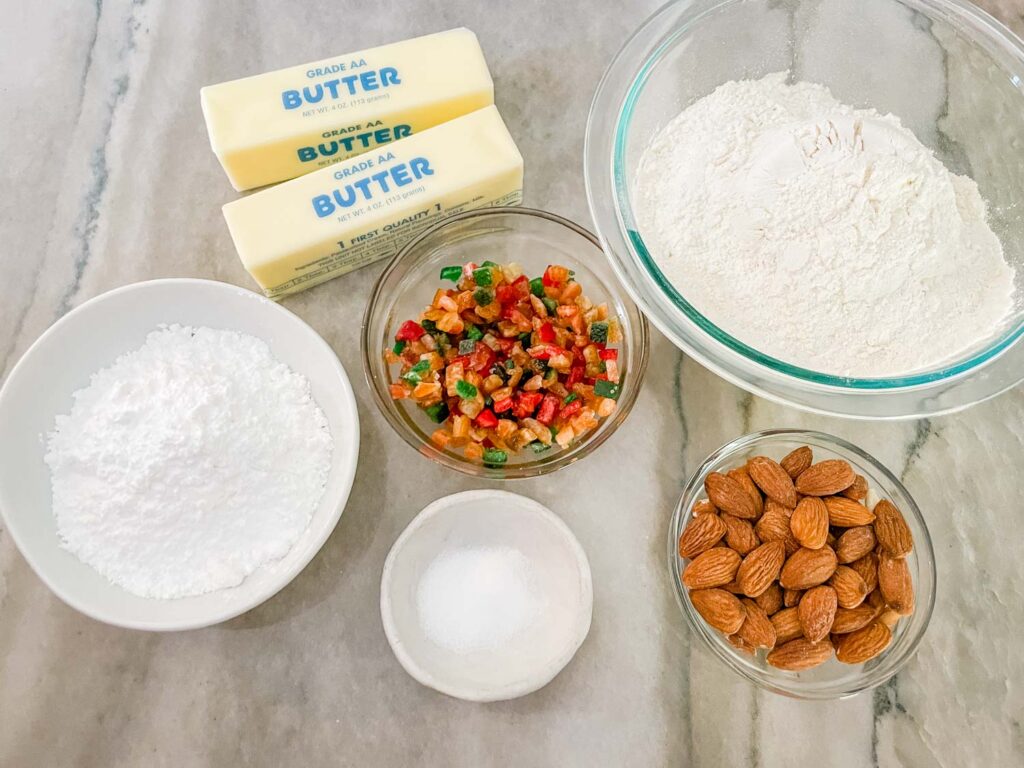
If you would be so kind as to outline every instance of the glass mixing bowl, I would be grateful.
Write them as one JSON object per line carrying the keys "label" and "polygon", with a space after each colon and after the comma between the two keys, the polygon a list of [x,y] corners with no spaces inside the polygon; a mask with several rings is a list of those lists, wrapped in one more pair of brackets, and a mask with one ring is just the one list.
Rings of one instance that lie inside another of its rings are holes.
{"label": "glass mixing bowl", "polygon": [[[914,654],[930,621],[935,602],[936,574],[933,547],[923,516],[907,489],[884,465],[861,449],[837,437],[814,431],[779,429],[750,434],[728,443],[710,455],[687,482],[671,521],[668,539],[668,563],[677,601],[692,629],[719,659],[736,672],[759,686],[780,694],[803,699],[830,699],[846,697],[882,684],[904,667]],[[879,656],[861,665],[846,665],[833,658],[821,666],[800,672],[784,671],[768,665],[763,651],[752,657],[738,650],[717,630],[709,626],[694,608],[681,579],[686,562],[678,553],[678,539],[689,522],[694,503],[706,497],[704,482],[710,472],[722,472],[745,463],[752,456],[765,455],[778,460],[802,444],[812,447],[815,461],[837,458],[847,460],[868,482],[869,488],[880,498],[889,499],[902,511],[913,536],[914,546],[907,559],[915,589],[916,605],[914,612],[897,623],[890,646]]]}
{"label": "glass mixing bowl", "polygon": [[[857,418],[908,418],[957,410],[998,394],[1024,379],[1024,344],[1015,343],[1024,332],[1024,215],[1019,203],[1024,174],[1018,151],[1024,135],[1024,42],[967,0],[678,0],[663,7],[640,27],[614,58],[598,88],[589,117],[585,149],[585,169],[589,202],[601,242],[622,282],[650,320],[680,348],[724,378],[756,394],[809,410]],[[697,310],[657,267],[634,217],[632,186],[639,161],[652,136],[680,111],[725,82],[789,70],[793,79],[825,84],[841,102],[897,115],[953,172],[972,176],[990,207],[990,225],[1002,241],[1008,262],[1016,268],[1015,311],[991,336],[943,366],[895,378],[846,378],[800,368],[769,356],[729,335]]]}
{"label": "glass mixing bowl", "polygon": [[[387,421],[408,444],[441,464],[470,475],[499,480],[532,477],[549,473],[582,459],[602,444],[627,417],[639,392],[648,358],[649,332],[647,322],[618,281],[593,234],[566,219],[547,212],[517,207],[476,210],[446,218],[406,245],[385,268],[372,292],[363,321],[362,346],[364,369],[374,399]],[[435,291],[443,285],[438,273],[443,266],[487,261],[520,263],[526,276],[540,276],[549,264],[560,264],[574,271],[583,291],[595,304],[607,302],[610,315],[619,318],[624,340],[618,344],[622,387],[616,411],[566,450],[555,447],[539,455],[529,450],[511,454],[505,466],[486,466],[466,459],[458,449],[439,449],[429,438],[437,426],[409,400],[392,400],[388,388],[395,374],[384,358],[384,350],[393,346],[395,331],[404,320],[416,318],[432,301]]]}

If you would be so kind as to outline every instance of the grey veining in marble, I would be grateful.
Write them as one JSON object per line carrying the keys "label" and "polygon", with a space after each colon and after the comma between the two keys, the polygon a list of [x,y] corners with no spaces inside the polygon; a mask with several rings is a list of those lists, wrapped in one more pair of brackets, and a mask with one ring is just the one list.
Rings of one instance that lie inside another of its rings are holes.
{"label": "grey veining in marble", "polygon": [[[1024,446],[1024,391],[1015,391],[959,415],[919,423],[865,424],[807,415],[749,396],[689,361],[659,336],[637,409],[615,438],[586,461],[549,478],[514,484],[561,514],[589,553],[595,586],[594,628],[573,663],[544,690],[514,702],[476,706],[437,695],[406,676],[386,646],[378,611],[379,572],[393,540],[418,510],[438,495],[476,486],[417,457],[386,427],[363,386],[356,387],[363,424],[361,470],[343,520],[321,553],[287,589],[249,614],[215,628],[165,636],[113,629],[80,616],[47,592],[0,528],[0,766],[491,765],[568,766],[1015,766],[1024,764],[1024,665],[1020,658],[1024,616],[1017,538]],[[657,0],[638,0],[629,9],[584,2],[286,2],[4,2],[0,27],[0,98],[4,106],[0,161],[5,192],[0,198],[0,368],[5,376],[28,345],[63,312],[104,291],[132,281],[169,276],[201,276],[251,286],[234,253],[219,207],[235,197],[208,147],[197,96],[201,85],[463,24],[478,32],[495,78],[498,104],[527,161],[528,203],[589,223],[582,185],[582,142],[588,104],[606,61]],[[939,593],[932,625],[915,660],[898,677],[874,693],[832,703],[802,703],[758,691],[717,663],[689,634],[674,603],[663,559],[669,515],[688,472],[713,448],[750,429],[784,425],[820,428],[859,443],[900,473],[928,516],[938,559]],[[358,385],[361,380],[356,329],[378,264],[289,299],[285,303],[325,335]],[[989,0],[987,6],[1018,31],[1024,31],[1024,1]]]}

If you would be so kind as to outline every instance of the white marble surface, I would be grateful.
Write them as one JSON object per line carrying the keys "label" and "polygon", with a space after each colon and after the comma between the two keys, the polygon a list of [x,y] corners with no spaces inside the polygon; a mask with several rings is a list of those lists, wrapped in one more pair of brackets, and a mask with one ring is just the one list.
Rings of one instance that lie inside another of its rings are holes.
{"label": "white marble surface", "polygon": [[[587,461],[548,478],[513,485],[562,514],[589,554],[595,586],[594,629],[575,660],[548,688],[515,702],[473,706],[424,689],[406,675],[386,647],[377,605],[381,565],[393,540],[417,511],[436,496],[479,485],[435,467],[406,448],[377,414],[364,386],[357,387],[363,426],[362,470],[347,510],[321,554],[286,590],[250,614],[209,630],[159,636],[110,628],[78,615],[46,591],[0,528],[0,766],[440,765],[956,766],[1024,765],[1024,666],[1019,657],[1024,620],[1017,537],[1024,444],[1024,391],[1018,390],[957,416],[903,424],[863,424],[809,416],[749,396],[703,370],[659,337],[637,409],[616,437]],[[656,0],[634,2],[629,12],[591,3],[357,2],[23,2],[4,0],[0,30],[0,96],[5,107],[0,142],[0,267],[0,369],[6,374],[29,344],[64,311],[107,289],[153,277],[200,276],[251,285],[234,254],[218,207],[235,197],[208,148],[197,97],[204,84],[463,23],[479,33],[496,80],[499,105],[527,161],[528,202],[589,223],[581,181],[582,133],[590,96],[607,59]],[[917,657],[900,676],[873,693],[834,703],[800,703],[758,691],[717,663],[689,634],[672,598],[663,559],[667,521],[686,475],[711,449],[751,428],[812,426],[846,437],[881,457],[903,478],[927,514],[938,558],[939,590],[934,620]],[[286,301],[330,341],[356,382],[361,380],[356,336],[359,316],[379,264]],[[1024,30],[1022,0],[989,0],[989,6],[1018,31]]]}

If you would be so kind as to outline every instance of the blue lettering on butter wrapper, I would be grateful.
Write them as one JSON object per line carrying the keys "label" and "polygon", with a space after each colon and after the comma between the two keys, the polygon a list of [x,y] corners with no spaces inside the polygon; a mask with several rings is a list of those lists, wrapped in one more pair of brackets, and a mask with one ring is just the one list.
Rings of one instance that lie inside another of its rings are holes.
{"label": "blue lettering on butter wrapper", "polygon": [[326,194],[317,195],[312,198],[311,203],[316,214],[320,219],[329,216],[339,208],[348,208],[360,201],[370,201],[378,194],[387,194],[394,188],[405,186],[426,176],[433,175],[434,171],[426,157],[415,157],[407,162],[399,163],[389,168],[351,182]]}
{"label": "blue lettering on butter wrapper", "polygon": [[331,100],[401,84],[398,69],[391,67],[383,67],[376,70],[370,70],[324,81],[311,86],[305,86],[300,89],[286,90],[282,92],[281,97],[284,109],[289,110],[298,108],[306,104],[316,104],[327,98]]}
{"label": "blue lettering on butter wrapper", "polygon": [[346,155],[354,151],[367,149],[387,143],[411,135],[412,130],[410,125],[397,125],[391,128],[380,128],[337,138],[314,146],[302,147],[297,150],[298,159],[302,162],[308,162],[333,156],[342,151]]}

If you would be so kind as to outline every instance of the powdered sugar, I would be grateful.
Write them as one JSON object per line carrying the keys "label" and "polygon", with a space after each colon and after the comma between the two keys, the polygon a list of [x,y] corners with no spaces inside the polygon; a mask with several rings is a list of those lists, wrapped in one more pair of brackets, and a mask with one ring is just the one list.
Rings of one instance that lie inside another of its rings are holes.
{"label": "powdered sugar", "polygon": [[58,416],[45,459],[51,470],[54,514],[63,546],[116,584],[142,597],[174,599],[238,585],[259,567],[286,555],[307,527],[323,493],[330,468],[333,444],[324,414],[312,399],[309,381],[275,359],[263,340],[231,331],[173,326],[153,331],[142,346],[95,374],[87,387],[75,393],[71,414]]}
{"label": "powdered sugar", "polygon": [[1011,311],[1014,273],[1004,259],[1001,244],[987,223],[985,204],[973,180],[953,174],[893,116],[842,105],[822,86],[808,83],[786,84],[786,72],[754,81],[728,82],[683,111],[655,136],[642,158],[635,186],[635,207],[643,236],[663,272],[687,300],[719,327],[754,348],[789,363],[835,375],[873,377],[904,374],[946,363],[991,334]]}
{"label": "powdered sugar", "polygon": [[436,644],[449,650],[462,653],[496,649],[529,628],[546,607],[546,600],[540,591],[529,559],[519,550],[509,547],[473,547],[446,552],[430,563],[423,575],[417,591],[417,607],[425,633]]}

